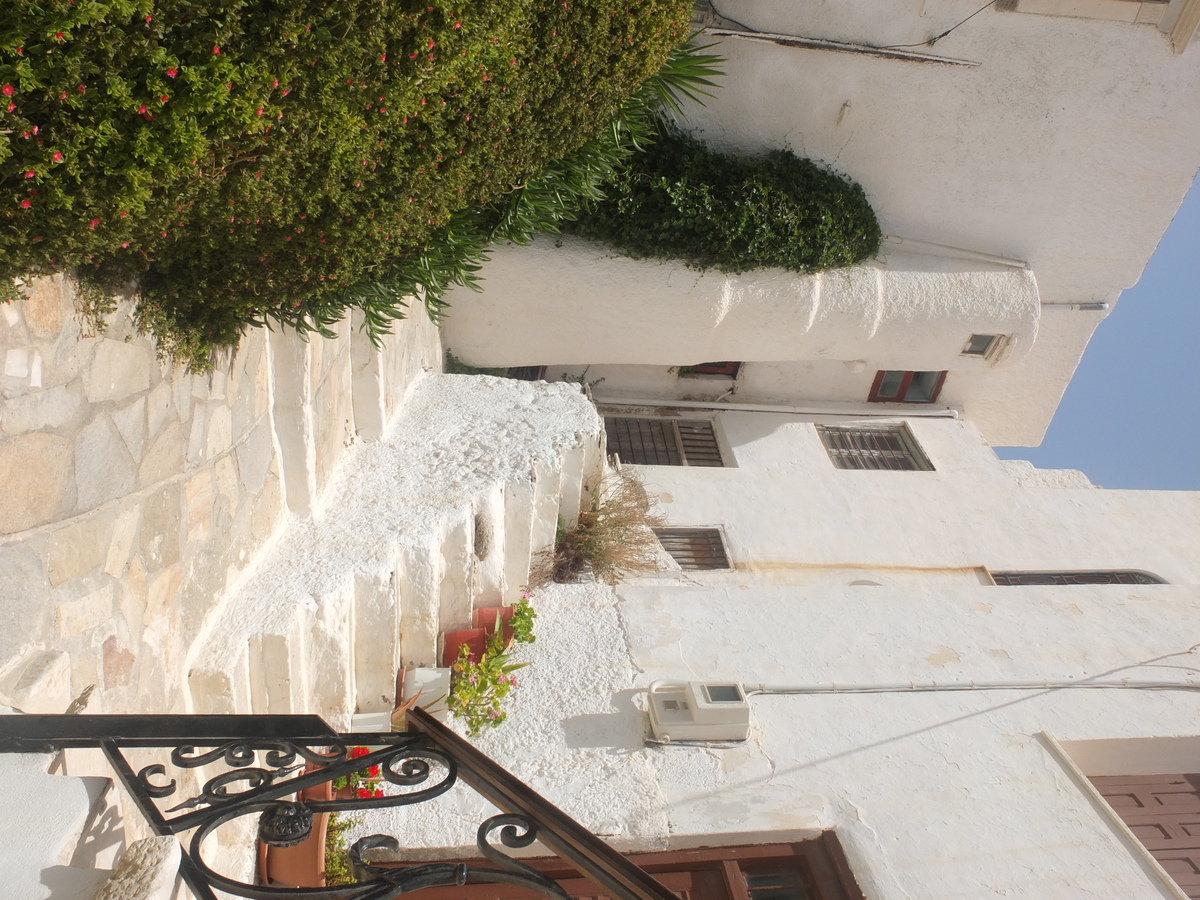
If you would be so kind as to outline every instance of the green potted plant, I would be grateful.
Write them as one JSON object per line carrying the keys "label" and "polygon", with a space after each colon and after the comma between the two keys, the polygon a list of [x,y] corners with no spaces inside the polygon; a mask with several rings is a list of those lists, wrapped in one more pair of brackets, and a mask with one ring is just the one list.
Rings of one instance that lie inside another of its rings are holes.
{"label": "green potted plant", "polygon": [[479,608],[473,612],[473,623],[476,629],[481,628],[490,633],[500,629],[505,649],[510,648],[514,642],[529,643],[535,640],[533,630],[536,613],[529,602],[530,592],[527,588],[521,591],[521,599],[512,605]]}
{"label": "green potted plant", "polygon": [[484,727],[497,727],[507,719],[502,704],[517,685],[517,677],[512,673],[530,663],[511,663],[509,654],[504,651],[502,634],[494,631],[484,653],[477,657],[464,645],[452,667],[451,687],[447,702],[450,714],[466,724],[470,736],[476,736]]}

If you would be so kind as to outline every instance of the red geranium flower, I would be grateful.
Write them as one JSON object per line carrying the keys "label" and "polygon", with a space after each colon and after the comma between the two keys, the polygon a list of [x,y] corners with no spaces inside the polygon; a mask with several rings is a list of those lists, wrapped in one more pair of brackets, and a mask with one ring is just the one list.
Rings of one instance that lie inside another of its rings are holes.
{"label": "red geranium flower", "polygon": [[355,759],[368,755],[370,751],[366,746],[358,746],[351,749],[350,758]]}
{"label": "red geranium flower", "polygon": [[383,789],[376,789],[374,792],[374,797],[381,797],[385,796]]}
{"label": "red geranium flower", "polygon": [[369,778],[380,778],[381,768],[378,764],[369,767],[367,771]]}
{"label": "red geranium flower", "polygon": [[362,788],[358,788],[356,793],[358,798],[362,799],[366,799],[371,798],[372,792],[368,789]]}

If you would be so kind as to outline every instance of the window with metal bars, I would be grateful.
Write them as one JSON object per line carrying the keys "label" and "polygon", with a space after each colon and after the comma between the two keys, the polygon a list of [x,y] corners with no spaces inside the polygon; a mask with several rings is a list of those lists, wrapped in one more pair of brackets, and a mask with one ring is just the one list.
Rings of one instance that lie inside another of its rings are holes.
{"label": "window with metal bars", "polygon": [[716,528],[654,528],[654,532],[664,550],[685,570],[713,570],[730,568],[720,531]]}
{"label": "window with metal bars", "polygon": [[644,465],[723,467],[723,462],[711,421],[667,418],[604,417],[608,450],[617,454],[623,463]]}
{"label": "window with metal bars", "polygon": [[1164,580],[1153,574],[1132,570],[1114,570],[1110,571],[1042,572],[996,572],[990,573],[995,584],[1003,586],[1078,585],[1133,584],[1141,585],[1152,584],[1165,584]]}
{"label": "window with metal bars", "polygon": [[836,467],[843,469],[868,470],[932,471],[933,467],[905,425],[848,427],[817,425],[817,429],[829,456]]}

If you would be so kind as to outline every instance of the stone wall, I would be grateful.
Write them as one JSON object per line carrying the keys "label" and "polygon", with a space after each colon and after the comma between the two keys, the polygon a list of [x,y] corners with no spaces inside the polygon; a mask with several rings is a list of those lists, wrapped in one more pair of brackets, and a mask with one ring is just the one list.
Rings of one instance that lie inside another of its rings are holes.
{"label": "stone wall", "polygon": [[289,512],[303,514],[334,468],[342,449],[356,440],[351,362],[352,344],[374,379],[363,379],[363,391],[383,410],[395,404],[416,372],[439,365],[438,333],[422,316],[405,323],[379,352],[344,323],[337,339],[301,341],[291,334],[252,329],[210,375],[196,376],[156,359],[153,343],[135,333],[128,303],[121,303],[102,335],[86,335],[74,316],[74,289],[62,275],[36,281],[29,299],[0,308],[0,545],[0,612],[12,626],[0,633],[0,699],[30,711],[59,712],[87,684],[96,684],[92,711],[183,711],[183,659],[208,614]]}

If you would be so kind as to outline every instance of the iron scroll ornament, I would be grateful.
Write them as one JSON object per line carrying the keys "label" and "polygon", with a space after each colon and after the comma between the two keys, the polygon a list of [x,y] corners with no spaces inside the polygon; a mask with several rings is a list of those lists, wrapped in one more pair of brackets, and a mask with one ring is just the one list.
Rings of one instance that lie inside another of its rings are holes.
{"label": "iron scroll ornament", "polygon": [[[0,717],[0,753],[43,753],[80,748],[100,748],[146,822],[156,834],[178,836],[182,842],[179,872],[198,900],[218,900],[216,891],[256,900],[389,900],[422,888],[477,883],[510,883],[558,900],[568,896],[551,879],[505,853],[492,839],[510,850],[528,846],[535,841],[617,900],[678,900],[677,895],[427,712],[416,707],[409,712],[407,733],[339,734],[316,715],[13,715]],[[357,883],[335,887],[295,888],[248,884],[216,873],[202,858],[203,841],[225,822],[254,815],[272,843],[285,844],[302,840],[311,826],[309,816],[325,812],[356,811],[418,804],[436,799],[460,782],[503,812],[482,822],[477,837],[480,854],[494,866],[445,863],[417,864],[404,869],[372,864],[365,856],[373,849],[398,846],[390,836],[375,835],[357,842],[351,853]],[[392,791],[381,796],[308,800],[313,788],[376,766]],[[137,772],[126,753],[131,750],[164,750],[172,766],[184,771],[202,766],[225,767],[187,799],[160,759],[143,759]],[[372,748],[355,758],[352,744]]]}

